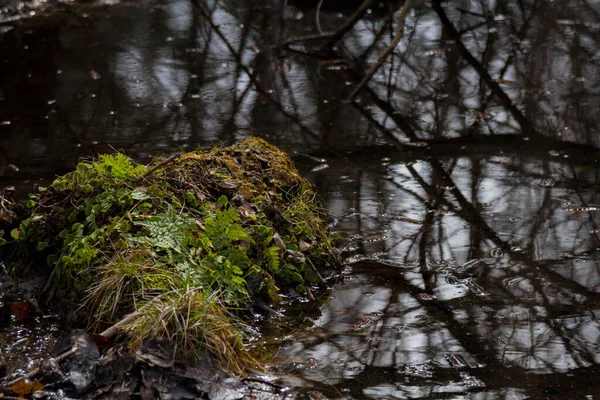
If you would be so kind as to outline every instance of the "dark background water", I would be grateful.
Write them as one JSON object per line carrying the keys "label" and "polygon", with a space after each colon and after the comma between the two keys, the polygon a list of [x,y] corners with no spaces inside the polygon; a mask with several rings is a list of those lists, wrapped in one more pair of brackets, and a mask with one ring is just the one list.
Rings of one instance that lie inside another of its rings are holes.
{"label": "dark background water", "polygon": [[[594,380],[600,373],[600,262],[598,227],[600,92],[600,6],[593,1],[459,1],[416,4],[407,18],[405,36],[354,102],[347,98],[392,38],[401,5],[390,1],[377,2],[334,44],[325,38],[290,42],[293,38],[316,34],[315,1],[205,1],[175,0],[94,4],[31,3],[16,14],[9,3],[0,12],[0,184],[23,194],[72,168],[80,158],[120,149],[140,161],[200,147],[230,143],[250,135],[262,136],[290,153],[304,174],[316,184],[322,199],[349,239],[343,250],[347,263],[344,283],[334,290],[331,301],[321,307],[312,330],[285,340],[274,370],[299,397],[520,399],[525,398],[598,398],[600,391]],[[325,0],[319,17],[322,31],[332,31],[348,20],[360,4]]]}

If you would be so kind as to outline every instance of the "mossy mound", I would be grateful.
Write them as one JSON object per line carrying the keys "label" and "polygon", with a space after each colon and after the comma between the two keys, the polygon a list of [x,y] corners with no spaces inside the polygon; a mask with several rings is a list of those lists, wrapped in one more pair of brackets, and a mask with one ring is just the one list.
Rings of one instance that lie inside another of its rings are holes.
{"label": "mossy mound", "polygon": [[322,283],[323,275],[339,268],[339,258],[332,246],[326,227],[326,215],[320,207],[310,184],[301,177],[286,154],[258,138],[250,138],[230,147],[192,152],[167,159],[156,159],[147,166],[136,164],[123,154],[103,155],[95,162],[80,163],[74,171],[58,178],[48,187],[31,196],[19,225],[10,232],[4,247],[13,274],[17,275],[26,258],[48,273],[50,279],[43,295],[51,302],[63,297],[80,304],[84,321],[95,330],[111,325],[134,312],[138,316],[126,326],[130,344],[134,349],[151,337],[171,339],[183,356],[199,359],[210,353],[223,369],[237,373],[256,361],[244,351],[241,338],[233,320],[252,302],[276,303],[281,289],[311,297],[310,286]]}

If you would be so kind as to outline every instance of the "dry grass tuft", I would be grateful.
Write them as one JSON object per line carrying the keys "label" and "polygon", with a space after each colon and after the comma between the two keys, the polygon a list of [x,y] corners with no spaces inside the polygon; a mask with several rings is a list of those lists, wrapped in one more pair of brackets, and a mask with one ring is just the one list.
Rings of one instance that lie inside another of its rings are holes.
{"label": "dry grass tuft", "polygon": [[222,369],[238,375],[244,375],[248,368],[260,368],[261,363],[245,351],[239,328],[242,323],[226,313],[226,309],[218,300],[216,295],[207,296],[198,289],[186,288],[161,297],[155,301],[145,304],[140,310],[139,315],[125,330],[129,332],[131,336],[129,343],[130,348],[137,349],[147,340],[151,338],[164,338],[170,340],[176,347],[179,353],[190,359],[211,359]]}

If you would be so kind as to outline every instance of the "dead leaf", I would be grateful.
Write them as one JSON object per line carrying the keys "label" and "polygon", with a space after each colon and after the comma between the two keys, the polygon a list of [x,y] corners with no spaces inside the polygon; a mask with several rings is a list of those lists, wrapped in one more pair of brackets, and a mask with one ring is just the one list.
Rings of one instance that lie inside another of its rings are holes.
{"label": "dead leaf", "polygon": [[249,188],[245,187],[241,187],[238,191],[238,193],[244,200],[249,201],[254,195],[254,193]]}
{"label": "dead leaf", "polygon": [[281,249],[286,249],[286,246],[284,242],[280,236],[276,231],[273,236],[273,239],[275,246],[279,247]]}
{"label": "dead leaf", "polygon": [[30,306],[29,302],[24,301],[22,302],[10,302],[10,312],[13,317],[17,320],[22,320],[31,317]]}
{"label": "dead leaf", "polygon": [[31,381],[26,379],[18,382],[7,388],[12,391],[16,394],[20,396],[26,396],[31,394],[38,390],[42,390],[44,387],[43,385],[35,381]]}

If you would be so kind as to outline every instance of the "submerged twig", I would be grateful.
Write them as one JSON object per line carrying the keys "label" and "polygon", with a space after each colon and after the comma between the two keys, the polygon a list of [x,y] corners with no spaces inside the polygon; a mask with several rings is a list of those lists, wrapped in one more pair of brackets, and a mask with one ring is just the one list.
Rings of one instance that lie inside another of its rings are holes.
{"label": "submerged twig", "polygon": [[[8,387],[12,386],[24,379],[29,379],[33,378],[38,375],[42,371],[42,367],[37,367],[32,370],[23,376],[15,379],[6,383],[5,386]],[[54,359],[58,362],[62,361],[69,357],[75,353],[77,349],[77,347],[75,344],[73,347],[56,357]]]}
{"label": "submerged twig", "polygon": [[411,0],[405,0],[399,15],[398,18],[398,25],[394,37],[390,43],[382,52],[378,58],[377,62],[370,68],[362,79],[354,89],[348,98],[348,101],[354,101],[359,91],[365,86],[375,73],[383,64],[389,55],[394,49],[400,41],[404,35],[405,25],[406,19],[411,6]]}

